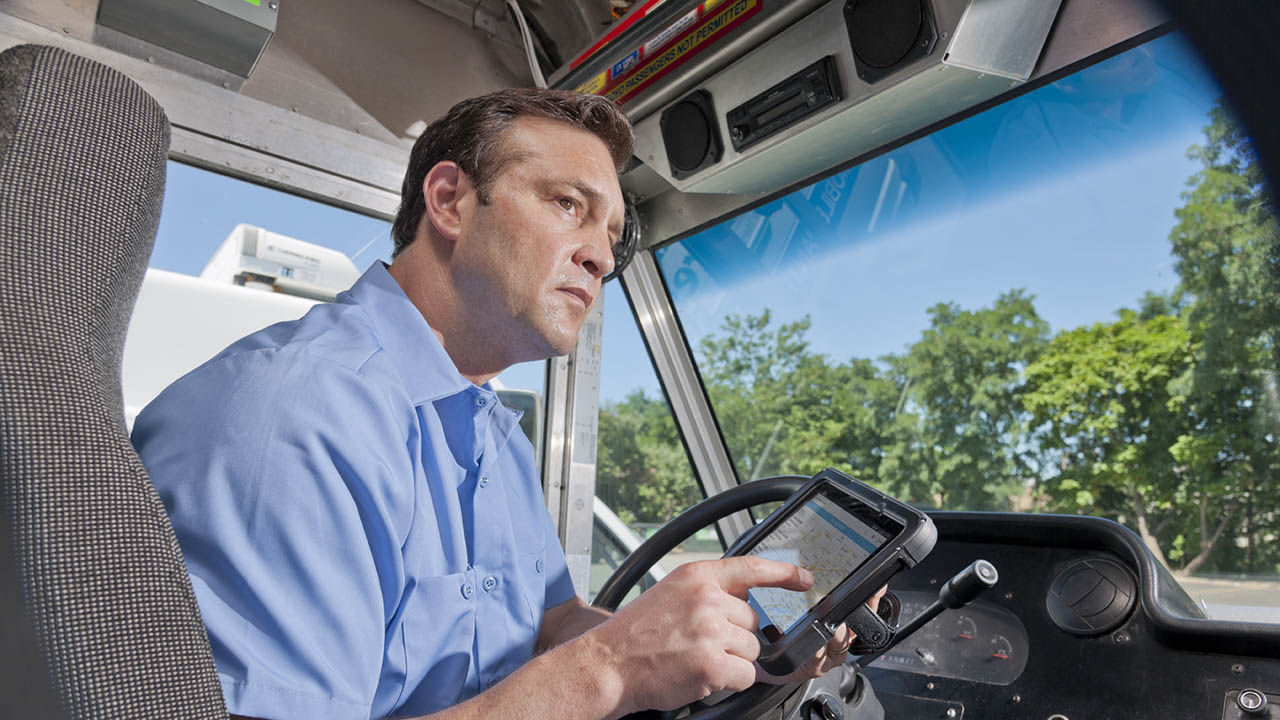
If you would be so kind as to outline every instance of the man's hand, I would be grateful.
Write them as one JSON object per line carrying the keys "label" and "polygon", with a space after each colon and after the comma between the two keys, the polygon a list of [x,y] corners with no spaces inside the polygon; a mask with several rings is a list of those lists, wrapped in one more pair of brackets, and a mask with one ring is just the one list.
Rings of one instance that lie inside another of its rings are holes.
{"label": "man's hand", "polygon": [[[825,647],[821,648],[812,658],[802,666],[786,676],[775,676],[757,666],[757,681],[773,684],[784,684],[817,678],[846,661],[848,651],[857,636],[843,623]],[[887,591],[887,586],[883,586],[867,603],[873,611],[877,611],[881,599]]]}
{"label": "man's hand", "polygon": [[754,631],[757,625],[756,614],[745,600],[751,587],[775,587],[804,592],[813,584],[812,574],[793,565],[749,556],[690,563],[679,567],[613,617],[579,639],[596,643],[611,660],[610,668],[615,674],[614,685],[620,693],[617,716],[651,708],[663,710],[677,708],[721,690],[743,690],[755,683],[760,645]]}

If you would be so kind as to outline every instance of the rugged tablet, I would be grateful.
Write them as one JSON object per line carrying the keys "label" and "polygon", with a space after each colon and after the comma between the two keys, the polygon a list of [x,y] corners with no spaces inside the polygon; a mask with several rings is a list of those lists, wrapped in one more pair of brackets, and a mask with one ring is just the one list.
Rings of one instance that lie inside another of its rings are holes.
{"label": "rugged tablet", "polygon": [[758,634],[763,645],[759,663],[768,672],[783,676],[800,666],[828,641],[837,628],[898,571],[914,566],[932,550],[938,532],[928,515],[832,468],[817,474],[780,507],[732,546],[725,556],[751,555],[792,563],[810,570],[816,582],[805,593],[773,588],[753,588],[748,599],[759,618]]}

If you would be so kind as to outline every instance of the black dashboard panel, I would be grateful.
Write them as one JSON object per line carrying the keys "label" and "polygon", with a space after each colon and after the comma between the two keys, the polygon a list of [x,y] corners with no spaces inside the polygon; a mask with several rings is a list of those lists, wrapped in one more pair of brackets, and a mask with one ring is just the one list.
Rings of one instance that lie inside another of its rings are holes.
{"label": "black dashboard panel", "polygon": [[[891,585],[912,608],[933,601],[939,586],[978,557],[994,562],[1000,573],[1000,582],[969,608],[944,613],[865,671],[885,708],[885,718],[1021,718],[1083,720],[1110,718],[1141,720],[1240,717],[1233,700],[1244,687],[1274,695],[1280,692],[1280,626],[1208,621],[1127,529],[1107,521],[1078,517],[936,513],[941,538],[932,554],[919,566],[898,576]],[[1082,559],[1105,559],[1121,564],[1138,578],[1139,601],[1118,628],[1100,635],[1080,636],[1058,629],[1045,603],[1056,577]]]}

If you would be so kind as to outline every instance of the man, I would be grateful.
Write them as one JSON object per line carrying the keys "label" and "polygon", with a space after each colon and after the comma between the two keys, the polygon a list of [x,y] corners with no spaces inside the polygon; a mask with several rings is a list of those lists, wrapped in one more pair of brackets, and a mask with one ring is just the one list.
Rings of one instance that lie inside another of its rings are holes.
{"label": "man", "polygon": [[[394,233],[396,251],[390,267],[377,263],[338,301],[244,338],[164,391],[137,419],[133,438],[173,519],[209,635],[230,712],[260,718],[363,718],[388,716],[604,718],[652,707],[675,708],[720,689],[745,689],[757,679],[755,617],[744,599],[750,586],[807,589],[813,578],[794,566],[751,558],[699,563],[680,568],[612,618],[576,598],[545,506],[531,447],[487,383],[507,366],[568,353],[613,261],[610,247],[622,230],[623,204],[616,170],[632,153],[630,124],[615,106],[600,98],[548,91],[510,90],[460,103],[425,131],[413,150]],[[840,661],[851,639],[846,628],[795,677],[814,677]]]}

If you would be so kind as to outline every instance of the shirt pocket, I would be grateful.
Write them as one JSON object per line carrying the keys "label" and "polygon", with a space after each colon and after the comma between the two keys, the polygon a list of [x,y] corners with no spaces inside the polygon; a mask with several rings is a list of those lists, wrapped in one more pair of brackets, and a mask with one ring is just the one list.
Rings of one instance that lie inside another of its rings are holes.
{"label": "shirt pocket", "polygon": [[517,555],[516,568],[529,616],[529,621],[536,634],[539,630],[545,610],[546,587],[545,546],[537,551]]}
{"label": "shirt pocket", "polygon": [[406,697],[400,708],[423,714],[449,707],[475,693],[466,686],[474,661],[473,652],[477,587],[473,571],[417,579],[404,612],[404,633],[408,667]]}

